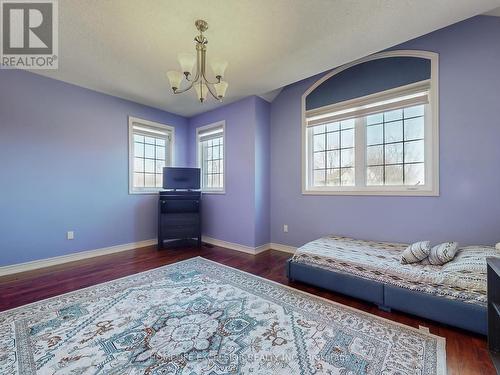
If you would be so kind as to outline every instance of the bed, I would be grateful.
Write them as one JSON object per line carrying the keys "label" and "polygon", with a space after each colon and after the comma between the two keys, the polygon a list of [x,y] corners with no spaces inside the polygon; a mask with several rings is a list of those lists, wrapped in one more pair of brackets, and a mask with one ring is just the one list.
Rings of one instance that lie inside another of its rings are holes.
{"label": "bed", "polygon": [[500,256],[500,252],[493,247],[473,246],[460,248],[452,261],[441,266],[427,265],[419,263],[401,264],[401,252],[409,245],[405,244],[357,240],[350,238],[334,236],[329,236],[308,243],[298,249],[287,265],[287,275],[290,280],[303,282],[348,295],[374,303],[384,310],[395,309],[482,334],[487,334],[486,256]]}

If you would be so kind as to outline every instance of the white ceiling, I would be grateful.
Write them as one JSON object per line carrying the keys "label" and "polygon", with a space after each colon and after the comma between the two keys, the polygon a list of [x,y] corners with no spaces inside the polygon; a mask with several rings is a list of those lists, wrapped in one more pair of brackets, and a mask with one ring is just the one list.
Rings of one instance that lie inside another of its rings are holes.
{"label": "white ceiling", "polygon": [[167,70],[178,69],[177,52],[194,52],[195,19],[202,18],[208,21],[208,59],[221,58],[229,61],[226,78],[229,83],[226,103],[254,94],[259,95],[275,91],[264,97],[271,100],[281,87],[318,73],[500,6],[500,0],[230,0],[105,0],[59,0],[59,71],[35,71],[40,74],[186,116],[197,114],[222,105],[212,100],[200,105],[192,92],[173,96],[165,74]]}
{"label": "white ceiling", "polygon": [[487,15],[495,16],[500,17],[500,8],[496,8],[489,12],[485,13]]}

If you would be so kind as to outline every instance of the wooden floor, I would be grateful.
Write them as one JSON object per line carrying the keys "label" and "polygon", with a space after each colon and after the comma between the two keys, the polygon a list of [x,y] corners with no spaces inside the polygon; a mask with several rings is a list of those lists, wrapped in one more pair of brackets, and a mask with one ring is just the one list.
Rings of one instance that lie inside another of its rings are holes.
{"label": "wooden floor", "polygon": [[158,251],[153,246],[84,260],[17,274],[0,277],[0,311],[5,310],[64,293],[154,268],[196,256],[200,256],[270,279],[385,318],[417,328],[421,325],[429,328],[432,333],[446,338],[448,374],[474,375],[478,374],[496,374],[487,350],[485,337],[473,334],[398,312],[389,313],[381,311],[373,305],[348,297],[298,283],[289,283],[285,275],[285,262],[291,254],[270,250],[256,256],[216,247],[204,247],[200,249],[192,247],[180,247]]}

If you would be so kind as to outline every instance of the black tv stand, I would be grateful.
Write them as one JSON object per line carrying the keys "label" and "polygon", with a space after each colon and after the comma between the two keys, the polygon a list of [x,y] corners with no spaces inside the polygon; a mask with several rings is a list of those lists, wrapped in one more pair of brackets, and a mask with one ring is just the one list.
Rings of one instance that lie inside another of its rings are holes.
{"label": "black tv stand", "polygon": [[158,220],[158,249],[162,249],[166,240],[197,238],[198,247],[201,246],[201,191],[175,191],[161,191],[159,195]]}

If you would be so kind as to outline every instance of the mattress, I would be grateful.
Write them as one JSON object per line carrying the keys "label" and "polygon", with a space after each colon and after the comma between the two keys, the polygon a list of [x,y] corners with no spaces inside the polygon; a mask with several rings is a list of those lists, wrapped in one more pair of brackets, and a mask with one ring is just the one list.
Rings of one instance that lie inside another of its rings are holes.
{"label": "mattress", "polygon": [[301,263],[337,272],[344,273],[410,290],[421,292],[483,306],[487,305],[486,284],[486,256],[500,256],[500,252],[492,247],[467,247],[459,249],[454,260],[442,266],[424,265],[419,263],[407,264],[400,264],[401,254],[408,244],[356,240],[351,238],[334,236],[328,236],[308,243],[298,249],[292,258],[292,262]]}

